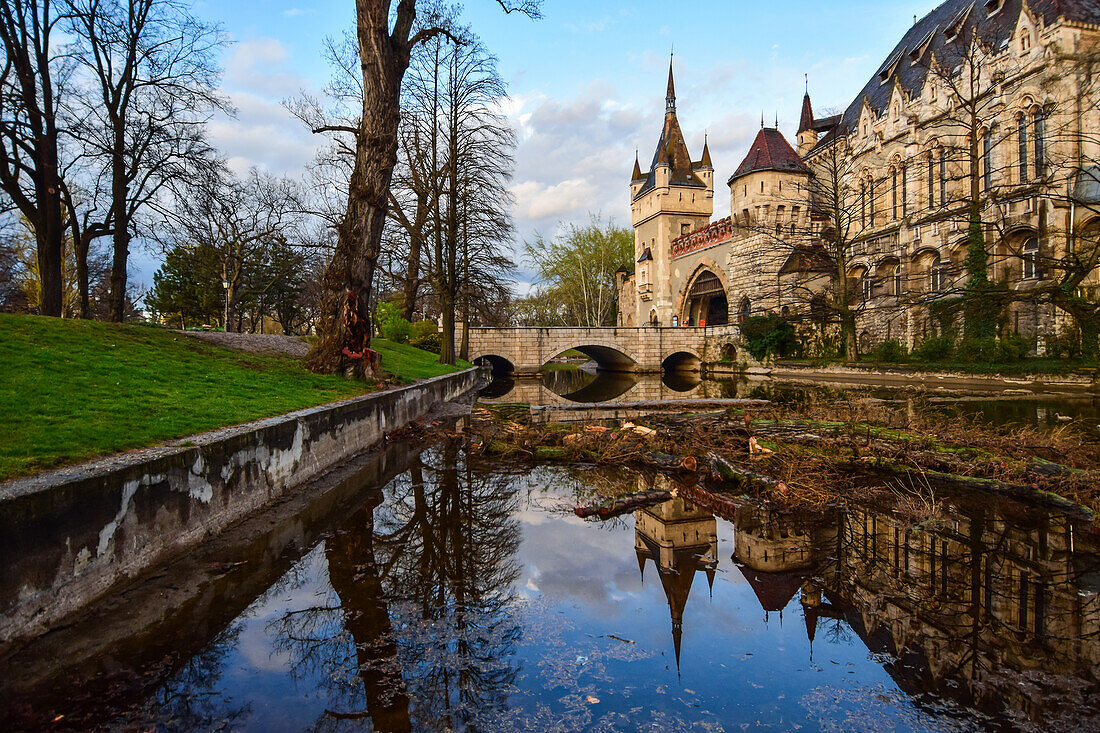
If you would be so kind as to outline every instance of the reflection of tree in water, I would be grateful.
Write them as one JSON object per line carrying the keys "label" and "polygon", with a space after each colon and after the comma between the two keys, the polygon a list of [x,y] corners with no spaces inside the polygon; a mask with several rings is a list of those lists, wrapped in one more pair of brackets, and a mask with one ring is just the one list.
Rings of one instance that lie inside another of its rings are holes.
{"label": "reflection of tree in water", "polygon": [[234,708],[224,706],[222,683],[227,656],[237,645],[244,623],[239,620],[229,626],[197,654],[191,657],[169,681],[157,689],[146,704],[143,715],[148,714],[150,720],[158,720],[157,728],[171,730],[209,730],[219,728],[234,728],[244,723],[250,712],[249,705]]}
{"label": "reflection of tree in water", "polygon": [[344,720],[369,720],[376,731],[469,727],[481,714],[504,706],[517,672],[510,662],[522,628],[514,616],[514,583],[520,571],[514,558],[519,546],[519,523],[511,517],[517,501],[512,476],[476,474],[460,460],[457,445],[448,445],[423,465],[418,464],[388,487],[384,503],[381,496],[352,516],[325,546],[334,598],[322,605],[288,612],[268,628],[276,639],[276,649],[290,654],[293,675],[324,688],[329,707],[317,728],[332,729]]}
{"label": "reflection of tree in water", "polygon": [[452,443],[411,472],[409,481],[394,485],[377,538],[380,562],[386,569],[384,582],[398,628],[398,645],[414,703],[416,728],[449,728],[470,726],[481,714],[504,707],[517,672],[510,662],[522,629],[515,615],[514,583],[520,572],[515,558],[520,542],[520,528],[513,516],[518,501],[512,477],[476,473],[460,458],[457,446]]}

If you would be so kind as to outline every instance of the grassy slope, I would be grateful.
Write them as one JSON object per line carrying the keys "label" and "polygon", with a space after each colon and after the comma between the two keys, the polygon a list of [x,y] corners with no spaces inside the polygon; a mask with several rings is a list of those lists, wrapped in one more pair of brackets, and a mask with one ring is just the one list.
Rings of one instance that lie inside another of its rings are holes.
{"label": "grassy slope", "polygon": [[[0,415],[6,424],[0,435],[0,480],[86,459],[337,400],[367,391],[368,386],[339,377],[310,374],[296,359],[286,356],[249,354],[212,346],[173,332],[146,326],[121,326],[102,323],[0,314]],[[409,347],[379,343],[384,368],[403,378],[416,378],[455,370],[434,363],[436,356]]]}
{"label": "grassy slope", "polygon": [[372,341],[372,347],[381,353],[383,369],[395,374],[403,380],[420,379],[437,376],[468,368],[470,364],[460,361],[457,366],[439,364],[437,355],[416,348],[406,344],[401,344],[375,337]]}

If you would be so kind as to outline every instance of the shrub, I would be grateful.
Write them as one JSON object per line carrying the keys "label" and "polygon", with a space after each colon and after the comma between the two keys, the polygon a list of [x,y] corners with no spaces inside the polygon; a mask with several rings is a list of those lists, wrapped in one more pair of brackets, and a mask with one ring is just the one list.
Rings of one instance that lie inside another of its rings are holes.
{"label": "shrub", "polygon": [[378,304],[376,311],[376,320],[379,333],[385,339],[398,343],[406,343],[413,332],[413,325],[401,316],[400,308],[396,303],[384,301]]}
{"label": "shrub", "polygon": [[998,343],[999,354],[998,355],[998,361],[1002,363],[1013,362],[1022,360],[1027,357],[1030,350],[1030,345],[1027,339],[1015,332],[1010,332],[1001,337]]}
{"label": "shrub", "polygon": [[958,357],[960,361],[988,364],[997,364],[1014,362],[1021,360],[1027,356],[1029,349],[1029,345],[1026,339],[1016,333],[1010,333],[998,339],[993,337],[965,338],[960,342],[958,350]]}
{"label": "shrub", "polygon": [[438,333],[438,324],[433,320],[427,319],[417,321],[412,324],[414,334],[412,338],[417,339],[430,335]]}
{"label": "shrub", "polygon": [[912,350],[912,356],[918,360],[930,362],[940,362],[948,360],[954,355],[955,347],[954,335],[950,332],[946,332],[942,335],[926,337]]}
{"label": "shrub", "polygon": [[748,317],[740,325],[742,334],[745,338],[747,351],[757,360],[763,360],[769,357],[786,357],[798,354],[800,345],[790,322],[773,315]]}
{"label": "shrub", "polygon": [[1072,324],[1064,324],[1059,330],[1057,334],[1048,334],[1044,338],[1047,356],[1068,359],[1079,359],[1082,355],[1082,348],[1079,328]]}
{"label": "shrub", "polygon": [[896,338],[883,341],[866,355],[874,361],[879,362],[897,363],[907,360],[909,355],[907,350]]}
{"label": "shrub", "polygon": [[411,345],[422,350],[437,354],[441,353],[442,343],[442,333],[436,332],[412,338]]}

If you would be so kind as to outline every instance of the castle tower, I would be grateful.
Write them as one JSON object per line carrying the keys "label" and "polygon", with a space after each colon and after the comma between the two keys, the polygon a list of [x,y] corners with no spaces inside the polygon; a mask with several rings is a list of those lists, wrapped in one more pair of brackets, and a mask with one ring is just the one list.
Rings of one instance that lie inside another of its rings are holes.
{"label": "castle tower", "polygon": [[811,101],[807,90],[804,96],[799,126],[797,136],[798,153],[800,157],[804,158],[809,151],[818,143],[818,133],[814,125],[814,119]]}
{"label": "castle tower", "polygon": [[646,560],[654,561],[670,611],[675,659],[679,669],[684,612],[697,571],[705,573],[708,585],[712,590],[717,567],[717,523],[713,514],[680,498],[675,498],[667,502],[637,512],[635,519],[635,550],[643,580]]}
{"label": "castle tower", "polygon": [[642,172],[637,156],[631,183],[632,222],[635,234],[637,324],[670,326],[674,310],[674,297],[671,286],[671,245],[673,240],[708,224],[713,211],[713,166],[710,159],[709,147],[705,144],[700,161],[692,161],[677,116],[673,69],[670,61],[664,123],[648,172]]}

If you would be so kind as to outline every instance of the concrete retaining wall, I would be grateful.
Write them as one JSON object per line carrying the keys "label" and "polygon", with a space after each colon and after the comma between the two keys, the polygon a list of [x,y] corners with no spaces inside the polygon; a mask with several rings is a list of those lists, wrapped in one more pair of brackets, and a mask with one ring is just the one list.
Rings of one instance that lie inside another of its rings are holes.
{"label": "concrete retaining wall", "polygon": [[429,413],[435,407],[470,392],[479,383],[479,373],[473,369],[385,392],[372,394],[198,436],[191,439],[23,479],[0,485],[0,643],[40,633],[53,623],[109,590],[115,583],[180,554],[347,457],[365,451],[386,435]]}

